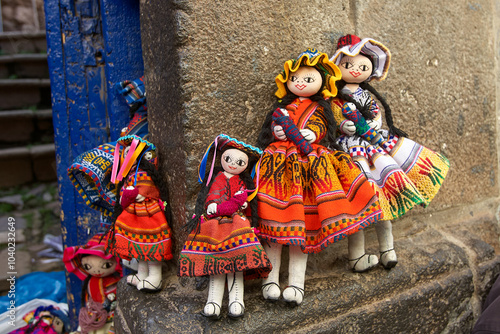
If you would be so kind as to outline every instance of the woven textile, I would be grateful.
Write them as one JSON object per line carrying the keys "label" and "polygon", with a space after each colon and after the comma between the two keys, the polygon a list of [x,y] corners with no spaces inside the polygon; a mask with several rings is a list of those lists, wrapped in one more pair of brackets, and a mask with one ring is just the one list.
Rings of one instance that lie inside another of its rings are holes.
{"label": "woven textile", "polygon": [[259,212],[261,237],[276,243],[301,246],[302,251],[306,253],[319,252],[330,244],[360,230],[380,218],[381,211],[374,192],[361,171],[355,165],[347,153],[336,151],[331,151],[317,143],[325,137],[327,128],[323,110],[317,103],[307,99],[301,101],[297,99],[287,107],[290,117],[299,129],[307,128],[316,134],[316,142],[311,144],[314,149],[307,155],[303,155],[292,141],[277,141],[271,144],[265,149],[261,160],[259,176],[258,208]]}
{"label": "woven textile", "polygon": [[[243,271],[246,279],[266,277],[271,270],[271,264],[246,216],[241,212],[236,212],[229,217],[225,216],[210,219],[202,218],[200,225],[191,232],[187,239],[181,252],[179,263],[179,276],[199,276],[224,274]],[[237,191],[242,190],[244,184],[238,176],[234,176],[229,179],[220,171],[210,189],[210,195],[207,199],[206,204],[214,203],[221,204],[231,199]]]}
{"label": "woven textile", "polygon": [[[111,253],[123,259],[130,260],[132,257],[142,261],[159,261],[171,259],[173,256],[171,252],[171,231],[159,202],[159,190],[154,184],[150,176],[145,172],[138,169],[136,186],[141,194],[147,198],[142,202],[134,202],[127,207],[118,217],[114,225],[114,229],[109,231],[106,237],[106,249]],[[123,186],[121,193],[127,186],[134,186],[134,172],[131,172]]]}
{"label": "woven textile", "polygon": [[[388,131],[383,129],[378,131],[382,136],[383,140],[379,146],[373,145],[358,135],[349,136],[343,135],[338,138],[338,143],[362,169],[378,196],[385,221],[400,217],[417,205],[427,206],[438,192],[449,169],[449,161],[439,153],[433,151],[409,139],[390,135]],[[344,102],[336,97],[332,102],[332,109],[338,125],[346,120],[342,114],[342,106]],[[359,89],[352,96],[356,98],[361,95]],[[368,101],[357,101],[372,104],[377,102],[371,99]],[[370,110],[378,112],[378,107]]]}

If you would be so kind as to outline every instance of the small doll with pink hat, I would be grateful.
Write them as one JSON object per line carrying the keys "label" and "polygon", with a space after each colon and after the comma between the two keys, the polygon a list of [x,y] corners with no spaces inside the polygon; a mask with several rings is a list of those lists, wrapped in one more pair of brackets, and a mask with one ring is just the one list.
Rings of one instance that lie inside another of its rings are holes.
{"label": "small doll with pink hat", "polygon": [[[260,237],[267,242],[264,247],[273,267],[267,279],[263,280],[262,293],[266,300],[275,301],[281,298],[292,305],[299,305],[304,301],[306,271],[308,254],[320,252],[333,243],[375,222],[382,215],[375,193],[361,171],[356,167],[348,153],[335,149],[336,125],[328,99],[334,97],[338,91],[334,83],[341,79],[341,71],[325,54],[309,47],[296,58],[285,61],[282,69],[275,79],[277,90],[275,94],[277,98],[276,104],[268,113],[258,138],[257,146],[263,150],[258,176],[258,204]],[[280,266],[283,247],[289,250],[288,283],[282,292],[280,284]]]}
{"label": "small doll with pink hat", "polygon": [[137,259],[138,265],[137,274],[127,276],[126,280],[129,285],[135,286],[139,290],[147,292],[153,292],[161,290],[162,284],[162,261],[170,260],[173,256],[171,252],[171,230],[168,224],[171,209],[167,206],[168,194],[168,189],[162,180],[156,167],[158,162],[156,146],[147,140],[134,135],[128,135],[118,139],[116,147],[112,171],[111,182],[117,182],[117,197],[110,229],[105,237],[106,243],[106,251],[124,260]]}
{"label": "small doll with pink hat", "polygon": [[74,274],[83,281],[82,296],[82,304],[79,315],[79,326],[82,334],[107,334],[110,329],[112,331],[114,311],[116,304],[116,286],[122,275],[122,268],[119,259],[106,251],[104,241],[101,240],[104,235],[98,234],[90,239],[84,246],[78,246],[68,247],[64,250],[63,261],[67,271]]}
{"label": "small doll with pink hat", "polygon": [[[244,279],[249,279],[266,277],[271,269],[271,264],[252,226],[257,223],[257,214],[255,197],[255,188],[251,173],[261,155],[261,150],[229,136],[222,134],[217,136],[205,153],[199,168],[199,181],[202,185],[197,199],[194,216],[186,226],[190,233],[181,252],[179,263],[179,276],[197,277],[209,276],[209,288],[207,302],[202,312],[204,316],[216,320],[221,318],[221,308],[226,280],[229,294],[228,317],[237,318],[244,316]],[[212,158],[210,169],[205,168],[211,154]],[[249,209],[250,215],[246,214]]]}
{"label": "small doll with pink hat", "polygon": [[[370,38],[361,39],[354,35],[347,35],[339,38],[336,52],[330,60],[339,66],[343,79],[337,82],[338,93],[331,103],[332,109],[342,135],[337,139],[337,143],[347,152],[363,171],[377,194],[383,213],[383,219],[377,223],[375,227],[379,243],[380,262],[385,269],[390,269],[398,263],[394,246],[391,220],[399,218],[416,205],[427,206],[438,192],[449,169],[449,162],[444,156],[425,147],[407,138],[407,134],[394,126],[391,110],[385,99],[370,85],[370,81],[381,81],[386,78],[390,64],[391,54],[388,48],[378,41]],[[377,255],[369,255],[365,253],[364,230],[348,237],[348,248],[350,267],[355,272],[365,272],[379,263]],[[385,114],[388,130],[382,129],[382,115],[377,99],[381,104]]]}

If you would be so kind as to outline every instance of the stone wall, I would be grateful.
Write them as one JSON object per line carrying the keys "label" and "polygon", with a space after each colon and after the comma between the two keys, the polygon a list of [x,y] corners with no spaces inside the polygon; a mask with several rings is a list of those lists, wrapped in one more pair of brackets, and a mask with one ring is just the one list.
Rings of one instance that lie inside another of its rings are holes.
{"label": "stone wall", "polygon": [[[279,327],[284,332],[338,333],[387,332],[468,333],[479,316],[484,298],[500,270],[498,160],[499,56],[500,4],[496,1],[366,1],[349,0],[277,1],[141,0],[141,28],[152,136],[162,155],[162,169],[169,184],[174,215],[173,227],[177,254],[186,236],[181,227],[192,213],[195,195],[197,166],[206,147],[217,134],[225,133],[254,144],[265,114],[274,101],[274,78],[281,70],[284,61],[295,56],[309,46],[331,54],[339,37],[347,33],[379,40],[391,50],[393,56],[388,77],[383,83],[373,83],[391,105],[396,125],[417,141],[444,154],[451,161],[451,169],[440,192],[427,209],[417,208],[394,224],[395,245],[401,261],[391,272],[378,268],[366,274],[354,274],[347,269],[347,241],[341,241],[309,259],[306,281],[306,300],[298,309],[291,309],[280,303],[272,305],[261,301],[258,283],[250,284],[246,296],[247,314],[243,321],[210,323],[197,313],[203,308],[206,292],[193,291],[193,283],[180,281],[175,276],[175,262],[168,265],[165,291],[156,296],[146,297],[123,284],[119,288],[130,297],[120,304],[117,314],[118,327],[129,333],[160,333],[166,329],[217,332],[271,332]],[[367,232],[367,248],[376,253],[376,234],[369,228]]]}

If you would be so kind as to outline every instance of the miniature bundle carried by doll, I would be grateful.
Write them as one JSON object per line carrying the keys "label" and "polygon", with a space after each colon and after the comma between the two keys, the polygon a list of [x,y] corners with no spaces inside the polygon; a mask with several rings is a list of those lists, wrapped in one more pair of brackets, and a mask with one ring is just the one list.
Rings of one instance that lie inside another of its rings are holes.
{"label": "miniature bundle carried by doll", "polygon": [[83,334],[106,327],[111,327],[114,314],[114,309],[116,305],[116,286],[122,275],[122,268],[119,259],[106,251],[104,241],[101,240],[103,236],[102,234],[96,234],[84,246],[79,246],[67,247],[64,251],[63,261],[67,271],[74,274],[80,279],[84,281],[84,285],[82,291],[82,307],[79,314],[79,325]]}
{"label": "miniature bundle carried by doll", "polygon": [[342,114],[349,120],[353,121],[355,125],[356,129],[356,133],[374,145],[378,145],[382,143],[383,139],[381,135],[375,129],[370,127],[363,116],[362,116],[360,112],[356,109],[354,104],[347,102],[342,106]]}

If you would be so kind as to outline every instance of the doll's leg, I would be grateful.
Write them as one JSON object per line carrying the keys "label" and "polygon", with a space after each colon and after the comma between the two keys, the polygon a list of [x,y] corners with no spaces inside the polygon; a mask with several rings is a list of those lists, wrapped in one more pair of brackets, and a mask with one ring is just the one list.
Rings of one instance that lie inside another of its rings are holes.
{"label": "doll's leg", "polygon": [[212,319],[219,319],[220,317],[221,306],[225,287],[226,273],[221,275],[214,275],[210,276],[209,285],[208,297],[207,302],[201,314]]}
{"label": "doll's leg", "polygon": [[283,297],[285,301],[299,305],[302,303],[304,296],[304,287],[305,275],[307,264],[308,254],[304,254],[301,250],[300,246],[289,246],[289,284],[283,292]]}
{"label": "doll's leg", "polygon": [[348,237],[348,255],[350,268],[355,272],[361,273],[369,270],[377,265],[379,261],[377,255],[370,255],[365,253],[365,239],[364,230],[361,230],[349,236]]}
{"label": "doll's leg", "polygon": [[141,281],[148,276],[149,269],[148,268],[148,263],[145,261],[138,261],[137,274],[127,276],[126,280],[129,285],[137,286],[139,283]]}
{"label": "doll's leg", "polygon": [[229,309],[228,316],[232,318],[238,318],[243,316],[245,311],[244,300],[244,279],[243,272],[236,272],[231,274],[227,274],[227,278],[229,293]]}
{"label": "doll's leg", "polygon": [[265,243],[263,246],[270,261],[272,265],[272,269],[267,278],[263,279],[262,284],[262,291],[264,299],[272,301],[278,300],[281,294],[279,283],[279,276],[281,260],[282,245],[277,243],[269,242],[269,244]]}
{"label": "doll's leg", "polygon": [[379,221],[376,225],[376,230],[379,243],[380,257],[380,261],[385,269],[390,269],[394,267],[398,263],[396,253],[394,249],[394,245],[392,231],[392,224],[390,220],[386,220],[384,221]]}
{"label": "doll's leg", "polygon": [[162,276],[162,263],[158,261],[147,261],[148,271],[148,276],[141,280],[137,286],[137,290],[143,290],[152,292],[161,290]]}

